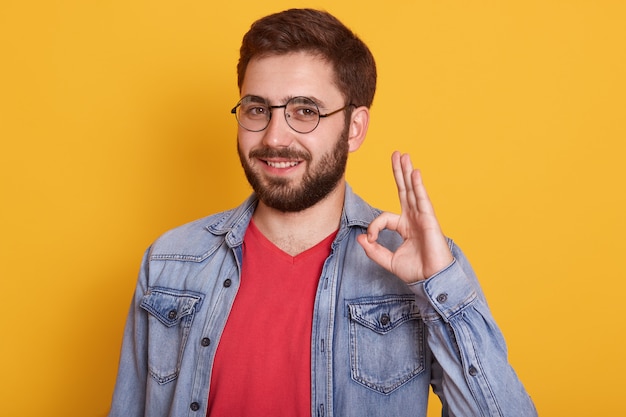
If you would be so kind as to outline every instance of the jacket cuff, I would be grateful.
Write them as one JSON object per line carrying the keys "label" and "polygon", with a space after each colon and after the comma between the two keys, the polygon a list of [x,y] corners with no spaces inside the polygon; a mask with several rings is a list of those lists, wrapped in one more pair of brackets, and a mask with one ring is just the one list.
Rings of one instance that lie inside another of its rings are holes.
{"label": "jacket cuff", "polygon": [[460,266],[459,262],[455,259],[451,264],[428,279],[414,283],[409,285],[410,289],[416,294],[416,301],[422,317],[424,321],[434,321],[442,318],[446,323],[454,316],[474,301],[477,297],[476,291]]}

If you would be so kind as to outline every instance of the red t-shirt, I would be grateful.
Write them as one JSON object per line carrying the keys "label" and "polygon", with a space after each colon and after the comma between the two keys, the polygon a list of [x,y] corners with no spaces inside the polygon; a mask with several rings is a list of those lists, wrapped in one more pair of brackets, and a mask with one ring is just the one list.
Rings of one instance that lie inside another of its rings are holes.
{"label": "red t-shirt", "polygon": [[217,350],[212,373],[207,417],[261,416],[310,416],[311,365],[311,333],[313,309],[316,291],[323,264],[330,252],[330,247],[336,232],[315,246],[294,257],[282,251],[262,235],[251,221],[244,238],[241,283]]}

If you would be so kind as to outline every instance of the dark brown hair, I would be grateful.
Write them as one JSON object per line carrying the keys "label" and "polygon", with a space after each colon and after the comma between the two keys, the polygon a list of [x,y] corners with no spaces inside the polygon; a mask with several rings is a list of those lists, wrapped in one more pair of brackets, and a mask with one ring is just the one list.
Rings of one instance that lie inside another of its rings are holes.
{"label": "dark brown hair", "polygon": [[355,34],[336,18],[327,12],[310,9],[290,9],[285,11],[266,16],[253,23],[250,29],[243,37],[237,69],[238,77],[238,85],[241,89],[248,64],[251,59],[267,56],[285,54],[303,51],[318,55],[331,64],[334,69],[337,86],[348,102],[357,106],[371,106],[376,88],[376,68],[374,59],[369,49]]}

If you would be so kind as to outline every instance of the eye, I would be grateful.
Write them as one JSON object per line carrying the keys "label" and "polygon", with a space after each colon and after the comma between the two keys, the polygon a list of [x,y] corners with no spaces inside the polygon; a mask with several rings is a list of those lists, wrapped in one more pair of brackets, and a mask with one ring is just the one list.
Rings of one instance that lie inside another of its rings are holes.
{"label": "eye", "polygon": [[310,107],[303,107],[303,108],[299,110],[303,115],[303,116],[307,116],[314,117],[318,115],[317,109]]}
{"label": "eye", "polygon": [[256,103],[249,103],[241,106],[241,114],[246,117],[253,118],[265,118],[269,114],[269,110],[267,106]]}
{"label": "eye", "polygon": [[293,105],[289,111],[293,116],[299,120],[316,120],[319,115],[318,107],[313,104],[302,103],[298,103]]}

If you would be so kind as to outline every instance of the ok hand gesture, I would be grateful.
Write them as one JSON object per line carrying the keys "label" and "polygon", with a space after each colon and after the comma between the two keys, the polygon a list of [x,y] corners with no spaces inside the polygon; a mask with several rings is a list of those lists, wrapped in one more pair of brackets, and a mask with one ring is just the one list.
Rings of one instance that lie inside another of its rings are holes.
{"label": "ok hand gesture", "polygon": [[[401,207],[401,215],[384,212],[369,225],[366,235],[357,236],[358,241],[364,249],[368,257],[407,283],[423,280],[435,274],[446,267],[454,260],[435,215],[434,210],[423,183],[420,171],[413,168],[410,156],[397,151],[392,154],[392,165]],[[379,233],[385,229],[397,231],[405,241],[400,245],[394,253],[377,242]]]}

